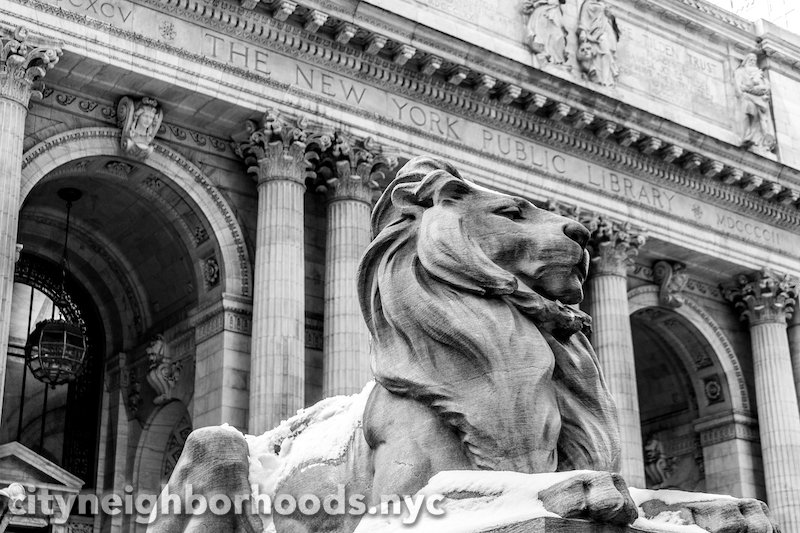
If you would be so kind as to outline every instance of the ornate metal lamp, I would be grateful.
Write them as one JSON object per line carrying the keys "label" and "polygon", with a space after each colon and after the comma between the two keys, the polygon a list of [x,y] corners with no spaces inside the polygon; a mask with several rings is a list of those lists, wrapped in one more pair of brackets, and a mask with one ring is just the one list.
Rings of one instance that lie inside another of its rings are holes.
{"label": "ornate metal lamp", "polygon": [[[83,371],[87,345],[82,325],[71,322],[62,318],[58,319],[52,318],[39,322],[29,337],[25,348],[26,364],[36,379],[54,388],[58,385],[74,380]],[[68,298],[65,286],[66,276],[68,269],[67,265],[68,241],[70,225],[70,211],[73,203],[83,195],[80,190],[73,188],[63,188],[58,191],[58,196],[66,202],[67,213],[64,246],[61,265],[61,291],[54,305],[64,309],[68,304]]]}

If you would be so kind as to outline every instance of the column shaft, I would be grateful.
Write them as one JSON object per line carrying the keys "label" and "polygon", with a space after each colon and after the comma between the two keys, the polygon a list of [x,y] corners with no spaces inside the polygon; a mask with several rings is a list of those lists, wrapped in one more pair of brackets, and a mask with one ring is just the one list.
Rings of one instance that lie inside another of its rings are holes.
{"label": "column shaft", "polygon": [[620,427],[621,445],[621,466],[620,471],[628,484],[635,487],[645,487],[638,397],[632,336],[628,306],[626,277],[612,274],[599,274],[591,278],[591,292],[590,313],[592,317],[592,343],[598,356],[607,385],[616,402]]}
{"label": "column shaft", "polygon": [[797,531],[800,526],[800,452],[800,417],[792,372],[786,328],[784,322],[759,322],[750,327],[760,434],[768,503],[773,514],[783,531]]}
{"label": "column shaft", "polygon": [[261,181],[258,187],[258,206],[254,285],[254,296],[251,359],[249,417],[249,433],[260,434],[293,415],[304,406],[305,356],[304,223],[303,199],[305,188],[299,180],[272,178]]}
{"label": "column shaft", "polygon": [[16,252],[20,188],[24,130],[27,108],[20,102],[0,96],[0,414],[2,409],[5,381],[7,355]]}
{"label": "column shaft", "polygon": [[792,323],[788,328],[788,335],[789,347],[793,371],[794,383],[798,404],[800,404],[800,323],[798,323],[797,318],[800,317],[800,312],[797,312]]}
{"label": "column shaft", "polygon": [[344,198],[331,200],[328,205],[328,224],[325,272],[324,329],[324,358],[323,395],[326,397],[339,394],[352,394],[360,391],[371,376],[369,357],[369,334],[361,314],[356,287],[356,273],[359,260],[370,241],[370,205],[363,201]]}

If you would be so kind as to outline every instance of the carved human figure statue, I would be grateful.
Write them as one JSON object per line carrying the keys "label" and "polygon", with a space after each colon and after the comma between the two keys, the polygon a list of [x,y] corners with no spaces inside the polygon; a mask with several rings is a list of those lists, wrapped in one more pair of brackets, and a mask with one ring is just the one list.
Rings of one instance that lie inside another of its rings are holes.
{"label": "carved human figure statue", "polygon": [[523,5],[523,12],[529,16],[526,28],[527,33],[525,41],[527,45],[535,55],[546,63],[561,65],[565,64],[570,56],[567,47],[567,30],[563,22],[563,15],[562,6],[567,0],[526,0]]}
{"label": "carved human figure statue", "polygon": [[762,70],[757,65],[757,58],[755,54],[751,53],[746,55],[734,73],[735,86],[741,102],[742,128],[742,141],[744,146],[759,151],[765,151],[770,152],[774,150],[776,141],[770,106],[770,85]]}
{"label": "carved human figure statue", "polygon": [[613,86],[619,73],[619,69],[615,57],[620,34],[616,19],[604,0],[585,0],[580,9],[578,29],[578,50],[577,59],[584,78],[601,85]]}

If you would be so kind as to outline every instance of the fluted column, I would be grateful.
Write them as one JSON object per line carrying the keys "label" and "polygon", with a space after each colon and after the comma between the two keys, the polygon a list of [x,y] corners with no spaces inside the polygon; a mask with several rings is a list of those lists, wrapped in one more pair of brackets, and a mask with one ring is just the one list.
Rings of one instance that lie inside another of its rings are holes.
{"label": "fluted column", "polygon": [[725,290],[725,294],[742,312],[742,319],[749,321],[756,392],[758,418],[768,504],[783,531],[800,531],[800,432],[800,416],[793,377],[786,324],[793,311],[795,292],[794,282],[784,276],[779,276],[772,272],[764,270],[750,276],[740,275],[736,288]]}
{"label": "fluted column", "polygon": [[589,312],[592,317],[592,343],[598,356],[607,385],[616,402],[621,436],[621,460],[620,471],[629,485],[636,487],[645,487],[643,455],[634,354],[627,295],[627,271],[644,240],[643,236],[624,225],[598,218],[585,222],[592,233],[590,244],[592,254]]}
{"label": "fluted column", "polygon": [[356,274],[358,263],[370,240],[370,218],[372,194],[382,171],[393,167],[397,162],[381,156],[377,145],[370,139],[354,142],[338,131],[330,147],[320,154],[317,170],[318,188],[327,193],[327,239],[326,246],[323,345],[324,358],[323,369],[323,396],[357,393],[371,377],[369,357],[370,344],[369,333],[362,317],[356,288]]}
{"label": "fluted column", "polygon": [[289,125],[269,109],[261,125],[249,121],[250,140],[239,150],[250,166],[248,170],[257,179],[258,201],[254,279],[253,320],[252,327],[248,430],[251,434],[261,434],[294,414],[304,406],[305,367],[304,212],[304,181],[307,165],[305,124]]}
{"label": "fluted column", "polygon": [[790,353],[793,369],[793,373],[796,395],[797,393],[798,404],[800,404],[800,313],[794,313],[788,327],[788,336]]}
{"label": "fluted column", "polygon": [[11,36],[0,31],[0,414],[3,401],[14,270],[17,253],[17,237],[22,155],[25,123],[30,98],[41,98],[42,78],[58,61],[62,51],[56,46],[33,42],[24,28],[17,28]]}

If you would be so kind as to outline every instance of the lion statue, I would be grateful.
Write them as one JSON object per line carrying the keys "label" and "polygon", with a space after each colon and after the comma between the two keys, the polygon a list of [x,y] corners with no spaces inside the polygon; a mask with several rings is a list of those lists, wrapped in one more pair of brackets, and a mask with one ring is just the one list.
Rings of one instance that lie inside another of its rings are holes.
{"label": "lion statue", "polygon": [[404,165],[377,203],[372,216],[372,240],[358,268],[358,289],[362,311],[373,339],[372,367],[375,379],[358,395],[325,399],[261,436],[246,438],[231,428],[205,428],[192,432],[164,493],[182,495],[184,486],[191,483],[194,493],[238,495],[244,502],[243,508],[226,514],[178,515],[155,511],[149,533],[204,530],[246,532],[267,530],[279,533],[377,531],[360,525],[362,514],[258,510],[259,496],[314,494],[322,500],[339,491],[350,504],[370,508],[380,504],[383,495],[413,495],[455,470],[490,482],[449,491],[450,497],[488,499],[499,493],[490,471],[550,475],[555,482],[533,494],[547,512],[622,526],[633,523],[642,512],[682,514],[684,521],[712,531],[773,532],[765,506],[754,500],[661,501],[648,495],[646,503],[635,502],[619,473],[620,441],[615,404],[606,386],[596,356],[583,332],[591,319],[572,305],[581,302],[589,263],[586,247],[590,234],[581,224],[537,207],[521,198],[495,192],[466,181],[449,163],[422,156]]}

